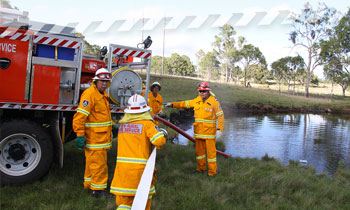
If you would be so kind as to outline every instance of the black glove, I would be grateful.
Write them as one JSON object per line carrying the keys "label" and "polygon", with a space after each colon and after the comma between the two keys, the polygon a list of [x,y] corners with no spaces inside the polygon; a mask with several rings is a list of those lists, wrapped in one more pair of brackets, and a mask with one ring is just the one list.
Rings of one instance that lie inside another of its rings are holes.
{"label": "black glove", "polygon": [[116,138],[118,135],[118,129],[117,125],[112,125],[112,132],[113,138]]}

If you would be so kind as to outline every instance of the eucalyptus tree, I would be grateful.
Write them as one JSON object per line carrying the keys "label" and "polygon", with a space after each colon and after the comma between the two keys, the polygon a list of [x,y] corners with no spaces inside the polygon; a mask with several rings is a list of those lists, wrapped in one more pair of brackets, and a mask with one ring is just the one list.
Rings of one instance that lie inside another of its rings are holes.
{"label": "eucalyptus tree", "polygon": [[248,72],[249,78],[250,78],[254,79],[255,82],[259,84],[263,84],[266,83],[267,80],[269,75],[269,72],[267,68],[263,66],[259,65],[251,65],[248,70],[249,74]]}
{"label": "eucalyptus tree", "polygon": [[100,56],[101,47],[98,45],[92,45],[88,42],[85,40],[85,36],[81,33],[77,32],[76,31],[75,36],[82,38],[83,38],[84,42],[84,45],[83,54],[88,55],[92,55],[98,57]]}
{"label": "eucalyptus tree", "polygon": [[284,58],[282,58],[275,61],[271,64],[271,68],[273,73],[274,78],[278,81],[279,87],[279,92],[281,92],[281,84],[285,76],[285,72],[286,72],[288,68],[286,64],[286,59]]}
{"label": "eucalyptus tree", "polygon": [[321,43],[321,53],[320,53],[322,60],[325,64],[324,69],[324,73],[326,77],[332,81],[332,87],[334,82],[338,84],[342,87],[343,91],[342,92],[345,97],[345,91],[350,85],[350,8],[345,16],[343,16],[339,22],[333,29],[329,31],[329,40],[323,41]]}
{"label": "eucalyptus tree", "polygon": [[311,76],[317,66],[321,65],[322,63],[319,55],[321,46],[320,45],[321,40],[328,40],[328,35],[327,31],[334,25],[336,10],[329,8],[324,4],[319,4],[318,9],[313,9],[309,2],[304,7],[304,8],[300,14],[293,14],[291,18],[293,25],[293,30],[290,34],[290,39],[292,42],[294,48],[299,47],[306,52],[306,57],[305,61],[306,67],[305,95],[305,96],[309,98],[309,85]]}
{"label": "eucalyptus tree", "polygon": [[266,65],[266,60],[263,54],[258,47],[253,46],[255,45],[249,44],[245,44],[239,52],[240,63],[241,63],[243,71],[244,82],[244,86],[247,87],[247,80],[249,77],[249,70],[255,69],[257,68],[249,68],[252,66],[260,66],[264,68],[266,68],[267,64]]}
{"label": "eucalyptus tree", "polygon": [[293,81],[293,90],[295,93],[296,81],[303,78],[301,78],[304,74],[305,76],[305,64],[304,60],[301,56],[297,56],[293,57],[288,56],[286,59],[287,72],[285,72],[286,74],[285,79],[288,85],[288,91]]}
{"label": "eucalyptus tree", "polygon": [[151,72],[157,73],[161,73],[162,69],[162,56],[152,56],[151,63]]}
{"label": "eucalyptus tree", "polygon": [[169,68],[171,74],[175,75],[186,76],[193,76],[195,70],[194,66],[191,62],[189,57],[185,55],[180,56],[179,54],[175,53],[173,53],[169,59],[166,59],[167,64],[166,67]]}
{"label": "eucalyptus tree", "polygon": [[220,77],[220,73],[219,69],[220,67],[220,63],[214,53],[215,52],[208,52],[202,57],[198,65],[199,65],[199,72],[202,77],[208,79],[209,81],[212,79],[219,79]]}
{"label": "eucalyptus tree", "polygon": [[239,82],[242,77],[242,70],[240,66],[234,66],[232,70],[231,78],[235,83],[235,84],[239,83]]}
{"label": "eucalyptus tree", "polygon": [[224,68],[225,68],[225,81],[229,83],[230,75],[232,74],[232,70],[235,64],[239,59],[237,47],[236,45],[238,45],[243,42],[244,38],[240,37],[239,37],[238,41],[236,41],[235,36],[237,32],[234,30],[233,26],[227,24],[221,27],[220,26],[220,31],[219,35],[215,35],[215,42],[213,43],[214,51],[215,56],[218,56],[219,60]]}
{"label": "eucalyptus tree", "polygon": [[280,86],[282,81],[285,81],[288,85],[288,89],[289,91],[292,82],[294,82],[294,91],[295,93],[295,89],[296,81],[300,79],[305,72],[305,64],[303,58],[300,56],[290,57],[292,56],[288,56],[278,59],[277,61],[273,62],[271,66],[274,76],[279,82],[279,92],[280,90]]}

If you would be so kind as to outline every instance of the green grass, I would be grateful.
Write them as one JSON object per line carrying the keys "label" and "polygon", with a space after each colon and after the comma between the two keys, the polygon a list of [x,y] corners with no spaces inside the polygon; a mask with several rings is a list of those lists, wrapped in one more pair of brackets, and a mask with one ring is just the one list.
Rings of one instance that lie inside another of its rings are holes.
{"label": "green grass", "polygon": [[[330,109],[337,112],[346,110],[346,111],[350,112],[350,98],[346,97],[338,96],[332,99],[330,98],[320,97],[323,95],[318,95],[318,97],[311,97],[307,98],[303,96],[296,96],[288,94],[282,94],[272,90],[252,88],[245,88],[240,86],[218,83],[210,83],[212,89],[222,105],[227,109],[237,109],[238,106],[242,108],[261,110],[276,109],[283,109],[286,111],[324,111]],[[199,80],[169,77],[170,76],[165,76],[153,75],[151,78],[151,82],[158,81],[162,86],[160,93],[163,97],[163,102],[167,102],[192,99],[198,96],[197,87]]]}
{"label": "green grass", "polygon": [[[206,210],[257,209],[264,209],[268,210],[275,209],[350,209],[350,171],[339,169],[334,178],[330,178],[323,174],[317,176],[314,169],[298,166],[296,162],[287,167],[272,159],[265,156],[264,160],[233,158],[228,159],[218,156],[218,175],[210,178],[206,173],[195,172],[196,164],[194,153],[194,147],[192,143],[187,146],[175,145],[168,141],[164,148],[157,152],[157,158],[158,180],[156,185],[157,193],[153,198],[152,205],[153,210],[183,210]],[[69,210],[104,209],[109,210],[116,209],[114,198],[108,199],[98,199],[91,197],[88,191],[83,190],[82,179],[84,168],[84,151],[76,148],[73,142],[65,144],[65,166],[61,169],[55,164],[48,175],[41,180],[34,183],[21,186],[2,186],[0,196],[1,210],[23,210],[50,210],[65,209]],[[116,146],[115,141],[113,147],[109,152],[109,183],[113,176]]]}

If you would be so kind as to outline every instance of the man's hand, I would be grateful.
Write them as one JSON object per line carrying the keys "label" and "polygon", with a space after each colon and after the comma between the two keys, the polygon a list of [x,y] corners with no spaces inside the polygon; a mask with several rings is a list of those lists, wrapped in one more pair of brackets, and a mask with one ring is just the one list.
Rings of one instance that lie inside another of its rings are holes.
{"label": "man's hand", "polygon": [[171,103],[169,102],[165,104],[165,107],[171,107]]}
{"label": "man's hand", "polygon": [[76,146],[79,148],[84,148],[84,146],[86,142],[85,136],[77,136],[77,138],[75,140]]}
{"label": "man's hand", "polygon": [[117,125],[112,125],[112,132],[113,138],[116,138],[118,135],[118,129]]}

